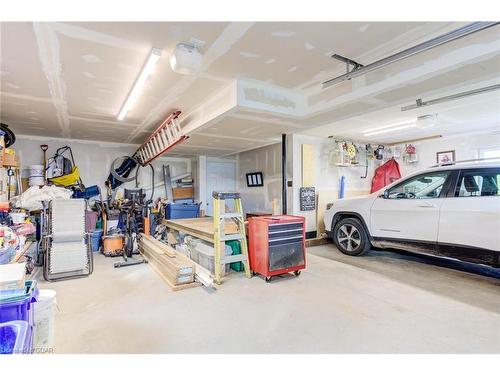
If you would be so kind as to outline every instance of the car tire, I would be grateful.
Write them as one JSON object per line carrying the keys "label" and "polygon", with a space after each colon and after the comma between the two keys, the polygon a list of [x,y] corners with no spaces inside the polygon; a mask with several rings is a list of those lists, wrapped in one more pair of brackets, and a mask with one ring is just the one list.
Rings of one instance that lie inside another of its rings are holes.
{"label": "car tire", "polygon": [[343,218],[333,227],[333,240],[338,249],[344,254],[352,256],[360,256],[370,250],[371,246],[367,233],[361,221],[355,218]]}

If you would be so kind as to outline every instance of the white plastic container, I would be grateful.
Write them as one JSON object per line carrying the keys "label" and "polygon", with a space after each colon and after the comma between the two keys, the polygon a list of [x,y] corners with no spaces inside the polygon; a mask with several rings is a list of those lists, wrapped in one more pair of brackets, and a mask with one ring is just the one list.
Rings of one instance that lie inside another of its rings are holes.
{"label": "white plastic container", "polygon": [[56,300],[56,291],[48,289],[40,289],[37,301],[34,305],[34,327],[33,348],[40,350],[53,350],[54,346],[55,322]]}
{"label": "white plastic container", "polygon": [[[214,247],[210,246],[203,243],[199,243],[196,247],[196,255],[197,259],[196,263],[200,264],[200,265],[208,270],[213,274],[215,273],[214,256]],[[232,255],[232,250],[230,246],[226,246],[225,251],[226,256]],[[226,264],[223,270],[223,274],[229,272],[230,268],[230,264]],[[191,254],[193,261],[193,251]]]}
{"label": "white plastic container", "polygon": [[11,218],[13,222],[13,224],[23,224],[26,218],[26,213],[24,212],[13,212],[9,213],[9,215]]}
{"label": "white plastic container", "polygon": [[31,165],[29,168],[29,176],[32,177],[43,177],[44,175],[44,166],[42,165]]}
{"label": "white plastic container", "polygon": [[30,176],[29,179],[29,186],[41,186],[45,184],[45,180],[43,176]]}

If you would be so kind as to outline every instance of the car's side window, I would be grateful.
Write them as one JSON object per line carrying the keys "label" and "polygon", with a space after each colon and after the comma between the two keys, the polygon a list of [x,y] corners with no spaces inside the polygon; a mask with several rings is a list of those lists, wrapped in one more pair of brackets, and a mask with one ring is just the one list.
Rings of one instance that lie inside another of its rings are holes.
{"label": "car's side window", "polygon": [[451,171],[437,171],[419,175],[411,178],[391,188],[388,192],[388,198],[393,199],[420,199],[437,198],[439,197],[444,184]]}
{"label": "car's side window", "polygon": [[455,196],[460,197],[467,197],[496,196],[500,195],[499,189],[500,181],[500,169],[478,169],[476,170],[466,170],[461,172],[458,183],[456,187]]}

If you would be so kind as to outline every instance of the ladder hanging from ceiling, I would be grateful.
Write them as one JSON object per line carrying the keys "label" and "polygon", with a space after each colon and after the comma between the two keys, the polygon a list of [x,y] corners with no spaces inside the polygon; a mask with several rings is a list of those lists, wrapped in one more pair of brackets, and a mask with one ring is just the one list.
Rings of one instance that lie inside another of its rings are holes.
{"label": "ladder hanging from ceiling", "polygon": [[[220,284],[222,280],[222,269],[227,264],[242,261],[247,278],[251,277],[249,262],[244,220],[240,194],[235,192],[227,193],[214,191],[212,194],[213,198],[214,239],[214,255],[215,283]],[[240,241],[241,254],[237,255],[225,255],[225,241],[236,240]],[[237,225],[237,233],[225,234],[225,227],[226,219],[232,219]],[[225,200],[234,200],[235,212],[226,212]]]}
{"label": "ladder hanging from ceiling", "polygon": [[151,135],[136,151],[133,156],[142,166],[146,166],[154,160],[162,155],[175,145],[183,141],[189,137],[183,135],[178,120],[181,111],[175,111],[169,115]]}

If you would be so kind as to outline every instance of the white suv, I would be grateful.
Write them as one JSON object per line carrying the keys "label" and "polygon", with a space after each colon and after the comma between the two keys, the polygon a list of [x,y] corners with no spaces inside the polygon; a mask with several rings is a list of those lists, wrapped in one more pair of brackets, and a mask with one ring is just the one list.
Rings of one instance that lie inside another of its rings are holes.
{"label": "white suv", "polygon": [[470,163],[434,167],[414,173],[387,186],[382,190],[363,197],[340,199],[328,205],[324,217],[325,229],[341,252],[354,256],[361,255],[372,247],[393,248],[459,259],[470,262],[500,267],[500,163]]}

